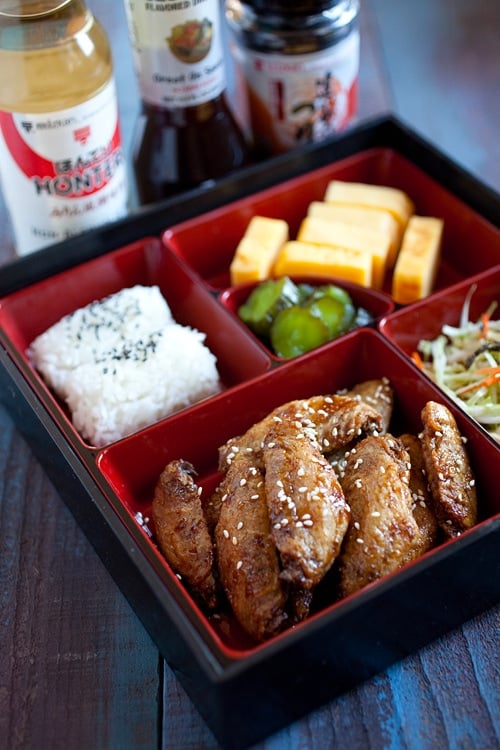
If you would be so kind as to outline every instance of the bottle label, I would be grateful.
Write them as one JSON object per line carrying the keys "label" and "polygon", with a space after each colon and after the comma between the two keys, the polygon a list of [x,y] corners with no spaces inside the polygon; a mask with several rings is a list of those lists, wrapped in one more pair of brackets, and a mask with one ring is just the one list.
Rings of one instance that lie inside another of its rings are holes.
{"label": "bottle label", "polygon": [[235,47],[234,54],[248,88],[250,117],[255,144],[270,152],[283,152],[305,143],[320,141],[344,128],[355,114],[357,103],[357,85],[359,69],[359,30],[353,29],[348,36],[332,47],[314,53],[290,55],[256,52]]}
{"label": "bottle label", "polygon": [[218,0],[182,0],[178,2],[146,2],[142,0],[127,0],[125,5],[141,96],[146,103],[167,108],[182,108],[194,106],[213,99],[221,94],[226,85],[222,33],[221,15]]}
{"label": "bottle label", "polygon": [[122,150],[115,85],[113,79],[99,94],[82,104],[59,111],[40,114],[0,112],[0,173],[5,201],[12,221],[18,254],[23,255],[123,216],[127,210],[127,186],[126,165]]}

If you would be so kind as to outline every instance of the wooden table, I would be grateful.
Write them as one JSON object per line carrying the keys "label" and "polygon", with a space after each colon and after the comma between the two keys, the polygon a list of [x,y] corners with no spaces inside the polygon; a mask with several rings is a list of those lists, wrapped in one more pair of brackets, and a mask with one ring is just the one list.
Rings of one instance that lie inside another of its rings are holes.
{"label": "wooden table", "polygon": [[[0,575],[1,621],[0,747],[10,750],[141,750],[214,750],[218,745],[75,522],[5,411],[0,408]],[[361,0],[362,53],[359,120],[392,111],[492,188],[500,190],[500,6],[497,0],[421,0],[417,3]],[[324,750],[328,748],[426,750],[490,750],[500,746],[499,608],[494,608],[261,744],[258,750]],[[108,31],[114,53],[124,135],[128,149],[139,105],[122,4],[117,0],[88,0]],[[13,244],[1,209],[0,265],[14,258]]]}

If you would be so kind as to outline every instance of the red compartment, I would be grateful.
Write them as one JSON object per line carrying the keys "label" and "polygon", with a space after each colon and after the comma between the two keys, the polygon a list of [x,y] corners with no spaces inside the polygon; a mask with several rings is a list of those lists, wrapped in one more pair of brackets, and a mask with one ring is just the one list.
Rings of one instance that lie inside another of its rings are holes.
{"label": "red compartment", "polygon": [[[148,518],[154,485],[165,464],[170,460],[183,458],[193,463],[199,474],[199,480],[206,493],[211,491],[219,479],[217,471],[218,449],[228,438],[240,434],[278,405],[292,399],[332,392],[370,378],[389,377],[395,391],[395,409],[391,430],[395,435],[405,431],[417,433],[421,430],[420,411],[429,399],[447,402],[440,392],[376,331],[364,329],[273,370],[249,383],[238,386],[215,398],[198,405],[104,450],[98,456],[97,467],[105,481],[105,491],[114,507],[129,514],[133,518],[139,513]],[[477,481],[482,521],[459,539],[446,542],[440,547],[457,545],[500,511],[500,499],[495,489],[499,450],[483,438],[482,432],[454,404],[449,404],[462,433],[467,439],[468,450]],[[216,620],[210,621],[196,606],[188,593],[183,591],[183,599],[206,639],[229,658],[240,658],[256,648],[265,648],[277,639],[272,639],[262,646],[256,647],[245,639],[231,621],[221,624]],[[152,565],[162,567],[167,588],[182,592],[182,585],[167,565],[152,539],[147,541]],[[306,630],[315,619],[332,616],[344,604],[330,599],[321,610],[293,629],[279,636],[279,640],[297,636],[299,631]],[[350,606],[356,601],[357,594],[349,598]],[[418,560],[406,568],[420,565]],[[426,558],[435,554],[434,550],[426,554]],[[397,579],[398,572],[388,577]],[[376,588],[378,582],[368,588]]]}
{"label": "red compartment", "polygon": [[[295,283],[306,283],[315,286],[332,283],[336,284],[348,292],[356,308],[361,307],[370,312],[373,317],[373,324],[377,324],[380,319],[394,311],[395,305],[391,297],[384,293],[377,290],[367,288],[341,279],[301,277],[291,277]],[[239,314],[238,309],[246,300],[257,284],[244,284],[236,287],[231,287],[221,292],[219,298],[222,304],[235,315]],[[276,357],[270,348],[269,353],[276,359],[281,360],[280,356]],[[266,346],[268,342],[262,341]]]}
{"label": "red compartment", "polygon": [[493,320],[500,318],[500,264],[494,268],[469,278],[420,302],[397,311],[389,315],[379,322],[379,330],[409,357],[416,351],[420,340],[434,340],[441,332],[442,326],[446,325],[458,325],[465,300],[472,287],[476,288],[470,299],[469,319],[477,321],[493,302],[497,302],[497,306],[492,315]]}
{"label": "red compartment", "polygon": [[[337,179],[392,186],[406,191],[414,202],[417,214],[441,217],[444,221],[442,259],[434,290],[441,289],[498,263],[500,256],[500,231],[411,162],[393,150],[386,148],[373,148],[304,174],[167,229],[163,235],[163,242],[189,264],[191,268],[211,286],[220,289],[229,286],[228,270],[237,245],[251,217],[257,215],[285,219],[289,224],[291,237],[295,238],[300,222],[305,217],[309,202],[323,199],[328,182]],[[390,276],[384,289],[390,292]]]}
{"label": "red compartment", "polygon": [[417,348],[418,342],[422,339],[435,339],[445,324],[454,325],[458,324],[464,301],[472,286],[476,288],[471,298],[470,311],[470,318],[476,321],[494,300],[499,303],[492,317],[496,319],[500,318],[500,264],[494,268],[467,279],[422,301],[390,314],[379,323],[380,331],[410,357]]}
{"label": "red compartment", "polygon": [[147,238],[29,286],[0,300],[0,326],[6,335],[9,347],[16,357],[28,370],[27,377],[42,388],[46,396],[55,403],[39,377],[29,366],[26,351],[32,340],[66,314],[95,300],[136,284],[158,285],[178,323],[196,328],[206,333],[206,344],[217,357],[219,373],[226,388],[262,373],[271,366],[269,357],[257,343],[219,303],[216,299],[183,265],[177,257],[164,248],[158,239]]}

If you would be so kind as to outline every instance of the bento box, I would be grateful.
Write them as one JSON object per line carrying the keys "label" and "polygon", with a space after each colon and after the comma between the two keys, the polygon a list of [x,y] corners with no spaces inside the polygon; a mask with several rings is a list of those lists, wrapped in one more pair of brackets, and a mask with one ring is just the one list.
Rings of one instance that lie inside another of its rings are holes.
{"label": "bento box", "polygon": [[[208,190],[198,190],[151,208],[101,231],[97,230],[7,266],[0,280],[0,397],[94,547],[223,747],[245,748],[346,691],[499,601],[498,548],[500,532],[500,502],[496,488],[500,449],[469,416],[416,366],[408,346],[397,341],[399,316],[434,305],[453,288],[499,264],[498,198],[390,117],[359,128],[328,143],[256,165]],[[348,595],[339,595],[335,563],[315,589],[306,616],[259,640],[250,636],[229,606],[209,611],[166,559],[151,519],[155,488],[166,464],[181,460],[193,466],[201,497],[210,497],[221,481],[220,448],[287,402],[327,395],[341,395],[368,380],[389,383],[394,398],[390,434],[422,433],[422,411],[428,402],[444,403],[463,437],[478,496],[478,517],[472,526],[454,537],[440,536],[426,552]],[[228,269],[234,246],[250,215],[260,210],[295,221],[309,200],[321,195],[332,176],[391,184],[409,191],[420,209],[445,217],[443,260],[434,293],[426,301],[397,310],[388,290],[350,289],[355,299],[372,312],[373,322],[292,359],[278,359],[244,325],[236,313],[244,291],[230,286]],[[216,358],[222,387],[214,393],[108,444],[97,447],[77,431],[68,408],[36,371],[28,350],[33,339],[65,315],[93,301],[136,285],[158,286],[178,324],[199,329]]]}

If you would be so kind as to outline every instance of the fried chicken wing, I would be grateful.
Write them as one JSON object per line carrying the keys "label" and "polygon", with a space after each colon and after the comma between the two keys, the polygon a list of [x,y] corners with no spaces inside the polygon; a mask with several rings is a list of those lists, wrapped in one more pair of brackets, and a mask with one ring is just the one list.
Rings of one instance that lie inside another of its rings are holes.
{"label": "fried chicken wing", "polygon": [[156,486],[152,503],[152,517],[155,527],[155,532],[159,547],[174,571],[184,580],[195,597],[200,599],[211,609],[215,608],[218,602],[216,581],[214,575],[214,549],[202,508],[200,489],[195,482],[196,471],[189,462],[182,460],[174,460],[167,465],[160,476]]}
{"label": "fried chicken wing", "polygon": [[456,421],[447,406],[429,400],[421,412],[423,431],[420,435],[425,465],[431,489],[434,510],[441,528],[448,536],[454,537],[473,526],[477,522],[478,512],[475,481]]}
{"label": "fried chicken wing", "polygon": [[273,537],[280,555],[282,567],[281,578],[299,589],[310,590],[318,584],[332,565],[338,553],[349,522],[349,510],[335,472],[320,452],[315,442],[311,440],[301,421],[284,421],[275,424],[269,431],[264,443],[263,456],[265,471],[265,489]]}
{"label": "fried chicken wing", "polygon": [[261,467],[255,462],[250,454],[240,454],[231,464],[220,486],[221,500],[219,519],[215,531],[219,573],[224,590],[235,616],[244,629],[257,641],[261,641],[279,632],[287,622],[286,604],[287,590],[280,577],[280,567],[278,555],[272,536],[266,500],[264,478]]}
{"label": "fried chicken wing", "polygon": [[307,432],[310,441],[318,444],[321,452],[326,453],[347,445],[364,435],[380,432],[383,425],[383,418],[377,410],[358,398],[335,394],[291,401],[276,408],[262,420],[256,423],[243,435],[230,440],[219,449],[219,469],[224,473],[237,453],[244,452],[259,455],[269,430],[276,424],[288,422],[298,425]]}
{"label": "fried chicken wing", "polygon": [[413,500],[413,515],[418,526],[420,534],[419,554],[422,554],[434,546],[437,540],[439,528],[436,516],[432,508],[432,498],[425,468],[421,443],[417,436],[408,433],[398,436],[410,456],[410,472],[409,485]]}
{"label": "fried chicken wing", "polygon": [[419,529],[412,512],[413,500],[409,486],[410,476],[410,456],[400,442],[390,434],[378,436],[370,436],[362,440],[349,455],[341,483],[352,514],[351,521],[339,559],[339,584],[341,596],[349,595],[371,582],[399,568],[419,554]]}
{"label": "fried chicken wing", "polygon": [[386,432],[389,430],[394,404],[394,392],[389,380],[385,378],[362,381],[346,392],[346,396],[356,397],[356,396],[379,412],[382,417],[382,425],[381,432]]}

